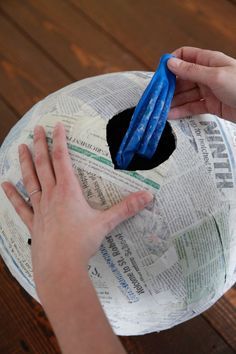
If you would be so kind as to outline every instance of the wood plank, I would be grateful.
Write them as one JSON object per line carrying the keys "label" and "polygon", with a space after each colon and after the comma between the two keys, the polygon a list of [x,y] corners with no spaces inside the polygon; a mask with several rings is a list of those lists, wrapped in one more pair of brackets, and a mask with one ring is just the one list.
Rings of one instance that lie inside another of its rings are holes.
{"label": "wood plank", "polygon": [[59,69],[31,42],[27,39],[8,21],[4,17],[0,12],[0,46],[1,50],[0,55],[0,94],[19,114],[23,114],[27,110],[35,103],[46,95],[70,83],[72,81]]}
{"label": "wood plank", "polygon": [[156,0],[151,0],[147,2],[144,0],[135,1],[119,0],[100,0],[99,2],[95,0],[69,0],[78,10],[84,13],[101,27],[106,32],[110,34],[121,44],[127,48],[150,67],[155,68],[160,55],[166,52],[169,52],[180,46],[187,45],[223,51],[229,55],[236,57],[235,35],[236,31],[236,7],[231,3],[225,0],[211,1],[213,0],[170,0],[166,1]]}
{"label": "wood plank", "polygon": [[9,131],[12,126],[15,125],[18,119],[18,116],[16,112],[0,97],[0,146],[2,143],[4,138],[5,138]]}
{"label": "wood plank", "polygon": [[224,296],[213,306],[209,310],[205,311],[203,315],[209,322],[221,335],[230,346],[236,351],[236,308],[229,303],[226,296]]}
{"label": "wood plank", "polygon": [[227,345],[220,335],[216,333],[212,327],[200,316],[170,329],[159,333],[154,333],[143,336],[123,337],[122,341],[125,347],[129,349],[128,352],[138,354],[182,354],[222,354],[235,353],[235,351]]}
{"label": "wood plank", "polygon": [[16,0],[11,0],[1,3],[2,10],[42,48],[49,56],[53,58],[58,65],[66,70],[74,79],[78,79],[103,73],[125,70],[134,70],[143,68],[143,64],[136,59],[126,50],[112,40],[102,31],[95,24],[90,22],[84,15],[75,10],[66,2],[62,0],[42,0],[38,1],[30,0],[25,0],[20,2]]}
{"label": "wood plank", "polygon": [[10,274],[3,262],[2,258],[0,256],[0,282],[1,286],[0,297],[0,353],[4,354],[21,353],[27,352],[32,353],[54,354],[60,352],[56,339],[44,312],[39,304],[31,298]]}
{"label": "wood plank", "polygon": [[226,298],[229,303],[235,308],[236,308],[236,283],[225,295]]}

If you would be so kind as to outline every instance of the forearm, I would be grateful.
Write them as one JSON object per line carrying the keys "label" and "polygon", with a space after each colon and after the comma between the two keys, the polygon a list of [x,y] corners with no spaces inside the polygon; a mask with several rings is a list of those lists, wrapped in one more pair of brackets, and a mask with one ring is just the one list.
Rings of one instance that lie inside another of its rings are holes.
{"label": "forearm", "polygon": [[83,269],[73,277],[67,277],[62,283],[52,286],[53,292],[51,295],[47,289],[47,294],[43,296],[41,301],[51,323],[57,337],[63,353],[68,354],[80,353],[85,354],[124,354],[125,352],[119,340],[113,332],[100,304],[93,286],[90,280],[86,270]]}

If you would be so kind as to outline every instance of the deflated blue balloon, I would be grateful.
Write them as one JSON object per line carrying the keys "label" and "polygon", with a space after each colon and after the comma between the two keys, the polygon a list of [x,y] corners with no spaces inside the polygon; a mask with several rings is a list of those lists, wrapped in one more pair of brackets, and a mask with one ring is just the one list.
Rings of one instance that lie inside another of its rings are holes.
{"label": "deflated blue balloon", "polygon": [[161,57],[159,65],[149,84],[145,90],[134,112],[128,129],[122,141],[116,157],[116,163],[120,169],[126,169],[129,165],[135,154],[137,154],[148,159],[152,158],[156,150],[165,126],[172,99],[174,94],[176,83],[176,76],[167,68],[167,61],[174,55],[166,54]]}

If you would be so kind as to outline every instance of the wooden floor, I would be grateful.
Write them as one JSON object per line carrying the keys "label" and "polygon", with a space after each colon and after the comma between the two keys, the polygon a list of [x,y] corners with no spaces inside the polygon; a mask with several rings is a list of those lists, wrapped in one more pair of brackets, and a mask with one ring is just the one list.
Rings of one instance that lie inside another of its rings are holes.
{"label": "wooden floor", "polygon": [[[161,54],[169,52],[182,45],[189,45],[223,51],[236,58],[236,0],[16,0],[1,0],[0,5],[0,136],[1,142],[12,125],[35,103],[50,93],[74,81],[90,76],[107,72],[140,69],[155,70]],[[128,352],[135,354],[203,354],[231,354],[236,352],[236,288],[232,289],[209,310],[196,318],[167,331],[138,337],[126,337],[121,339]],[[41,307],[21,288],[9,273],[1,260],[0,262],[0,354],[37,353],[41,354],[60,353],[54,334]]]}

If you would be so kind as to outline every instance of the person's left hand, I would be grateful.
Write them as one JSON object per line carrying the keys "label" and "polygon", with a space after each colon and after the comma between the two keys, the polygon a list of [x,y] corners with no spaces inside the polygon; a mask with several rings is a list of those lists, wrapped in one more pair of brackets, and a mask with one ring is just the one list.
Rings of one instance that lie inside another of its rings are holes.
{"label": "person's left hand", "polygon": [[90,258],[98,249],[104,237],[121,222],[131,217],[143,209],[152,199],[151,193],[142,191],[131,194],[118,204],[105,211],[97,210],[90,207],[84,196],[77,178],[74,173],[67,147],[65,131],[62,124],[58,123],[54,129],[53,138],[52,160],[50,157],[44,129],[38,125],[34,130],[34,146],[35,158],[34,163],[27,145],[20,145],[19,150],[19,155],[24,184],[27,192],[31,197],[32,209],[23,199],[12,184],[6,181],[2,185],[3,189],[19,215],[28,228],[32,236],[32,258],[34,278],[39,297],[43,293],[47,292],[46,288],[55,282],[60,282],[65,277],[73,277],[81,266],[86,268]]}

